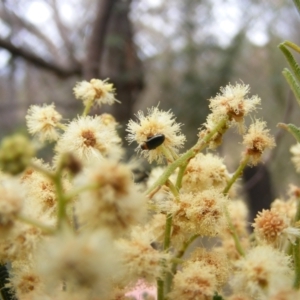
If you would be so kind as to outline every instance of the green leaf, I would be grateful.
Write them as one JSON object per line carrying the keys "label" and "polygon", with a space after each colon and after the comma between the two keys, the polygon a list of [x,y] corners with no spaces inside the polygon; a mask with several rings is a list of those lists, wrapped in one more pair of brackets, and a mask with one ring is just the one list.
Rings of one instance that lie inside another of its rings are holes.
{"label": "green leaf", "polygon": [[300,105],[300,87],[292,73],[286,68],[285,68],[282,73],[286,79],[294,94],[299,105]]}
{"label": "green leaf", "polygon": [[300,128],[299,128],[292,124],[287,124],[288,130],[295,138],[297,141],[298,142],[300,143]]}
{"label": "green leaf", "polygon": [[300,47],[296,44],[286,40],[287,41],[285,41],[281,44],[285,44],[283,45],[286,46],[294,50],[299,53],[300,53]]}
{"label": "green leaf", "polygon": [[294,3],[300,15],[300,1],[298,0],[293,0]]}
{"label": "green leaf", "polygon": [[293,135],[297,142],[300,143],[300,128],[297,127],[293,124],[291,124],[279,123],[277,126],[283,129],[284,129]]}
{"label": "green leaf", "polygon": [[300,68],[298,64],[289,50],[286,48],[285,43],[281,43],[279,46],[279,49],[282,51],[286,58],[295,76],[298,81],[299,83],[300,81]]}

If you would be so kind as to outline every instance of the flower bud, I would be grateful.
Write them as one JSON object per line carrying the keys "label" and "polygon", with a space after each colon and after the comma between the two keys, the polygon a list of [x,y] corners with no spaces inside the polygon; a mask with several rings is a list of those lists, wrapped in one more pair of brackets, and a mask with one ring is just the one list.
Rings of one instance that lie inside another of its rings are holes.
{"label": "flower bud", "polygon": [[25,170],[29,163],[31,159],[35,154],[35,150],[29,140],[24,136],[20,134],[17,134],[10,136],[3,139],[0,146],[0,167],[2,171],[14,175],[18,174]]}

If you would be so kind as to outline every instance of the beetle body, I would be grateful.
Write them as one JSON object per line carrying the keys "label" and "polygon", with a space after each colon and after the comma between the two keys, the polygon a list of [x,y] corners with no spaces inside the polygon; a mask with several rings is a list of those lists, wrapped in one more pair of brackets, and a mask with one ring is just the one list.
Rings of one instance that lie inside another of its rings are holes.
{"label": "beetle body", "polygon": [[162,145],[165,140],[165,135],[161,134],[158,134],[149,138],[144,142],[140,145],[140,146],[142,150],[151,150],[155,149],[161,145]]}

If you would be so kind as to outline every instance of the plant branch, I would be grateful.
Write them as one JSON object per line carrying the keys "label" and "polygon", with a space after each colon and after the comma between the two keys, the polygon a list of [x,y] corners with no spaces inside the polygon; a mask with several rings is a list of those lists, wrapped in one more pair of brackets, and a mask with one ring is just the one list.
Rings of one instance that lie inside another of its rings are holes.
{"label": "plant branch", "polygon": [[184,165],[185,164],[198,153],[204,149],[208,144],[215,134],[221,130],[226,124],[228,120],[228,117],[227,117],[223,119],[210,131],[212,132],[209,133],[197,142],[195,146],[194,146],[186,152],[175,161],[169,165],[162,175],[158,179],[146,192],[147,196],[149,194],[158,187],[163,185],[174,171],[179,167]]}
{"label": "plant branch", "polygon": [[248,162],[250,158],[247,154],[244,159],[240,164],[238,168],[227,184],[227,185],[223,191],[224,196],[225,195],[228,194],[229,191],[232,186],[241,175],[243,171],[247,165]]}
{"label": "plant branch", "polygon": [[[235,243],[235,246],[238,252],[241,256],[245,256],[245,253],[241,244],[237,233],[235,228],[233,224],[227,207],[225,205],[225,214],[229,228]],[[230,189],[234,183],[242,173],[248,162],[250,157],[247,154],[244,159],[242,161],[232,177],[223,191],[223,195],[227,195]]]}
{"label": "plant branch", "polygon": [[63,78],[68,77],[74,75],[81,75],[81,66],[76,66],[72,68],[66,68],[54,62],[49,62],[45,60],[36,54],[24,48],[15,46],[14,44],[7,40],[3,39],[0,38],[0,48],[2,48],[8,50],[11,54],[22,58],[40,68],[45,69],[54,73],[59,77]]}
{"label": "plant branch", "polygon": [[62,181],[61,170],[58,170],[54,179],[54,182],[53,180],[56,189],[57,203],[57,229],[61,229],[67,218],[67,214],[66,210],[67,202],[68,202],[66,197],[65,196],[63,188]]}
{"label": "plant branch", "polygon": [[23,215],[17,215],[16,219],[17,218],[20,221],[29,225],[31,225],[40,229],[44,232],[48,234],[51,234],[55,232],[55,229],[40,222],[27,217]]}

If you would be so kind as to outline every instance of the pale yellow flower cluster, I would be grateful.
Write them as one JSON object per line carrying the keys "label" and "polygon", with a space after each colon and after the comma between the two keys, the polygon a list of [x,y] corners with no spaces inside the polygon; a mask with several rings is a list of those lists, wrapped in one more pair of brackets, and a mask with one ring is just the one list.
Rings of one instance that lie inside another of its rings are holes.
{"label": "pale yellow flower cluster", "polygon": [[[63,117],[55,109],[55,105],[36,106],[31,106],[26,117],[28,131],[41,142],[55,141],[53,161],[49,164],[28,155],[27,148],[23,147],[26,152],[23,156],[15,137],[6,140],[2,147],[3,152],[1,164],[3,171],[18,175],[14,177],[0,173],[0,233],[1,237],[0,250],[0,263],[11,263],[9,284],[12,294],[18,299],[109,299],[120,290],[124,296],[128,285],[133,284],[127,273],[135,264],[134,259],[128,259],[128,248],[116,243],[116,238],[125,238],[135,225],[143,223],[146,218],[146,199],[134,183],[130,166],[119,163],[124,151],[121,145],[121,140],[116,131],[117,122],[110,114],[89,116],[85,107],[85,114],[63,124]],[[76,96],[84,101],[85,106],[92,106],[90,102],[111,104],[115,101],[112,84],[98,80],[92,80],[89,84],[85,82],[77,84],[74,90]],[[161,259],[167,257],[151,247],[152,240],[143,244],[150,251],[148,271],[152,272],[152,251],[157,253],[157,270],[160,270]],[[143,255],[137,246],[135,259],[145,262]],[[10,157],[7,152],[8,146],[12,148]],[[152,281],[159,272],[149,277]],[[139,271],[146,274],[143,268]],[[26,145],[31,146],[26,139]],[[17,151],[18,156],[13,154]]]}
{"label": "pale yellow flower cluster", "polygon": [[[278,242],[282,234],[286,232],[288,228],[288,220],[286,216],[280,213],[273,209],[274,210],[262,210],[262,212],[259,212],[257,216],[254,221],[253,227],[254,227],[258,238],[269,243],[273,243]],[[300,236],[300,230],[298,234]]]}
{"label": "pale yellow flower cluster", "polygon": [[243,139],[243,143],[246,147],[245,155],[248,155],[250,158],[250,164],[257,165],[261,161],[262,155],[266,149],[271,149],[275,147],[275,141],[273,137],[269,133],[269,129],[266,129],[266,122],[257,120],[251,124],[249,128],[247,133],[245,134]]}
{"label": "pale yellow flower cluster", "polygon": [[173,213],[173,222],[180,228],[182,236],[190,236],[194,235],[205,236],[215,236],[219,234],[222,229],[226,224],[224,210],[228,200],[223,194],[214,189],[208,189],[201,192],[193,193],[184,193],[180,194],[180,201],[172,203],[170,211]]}
{"label": "pale yellow flower cluster", "polygon": [[[274,201],[275,208],[259,213],[253,224],[256,244],[251,243],[248,225],[248,210],[244,201],[234,198],[236,193],[226,189],[234,176],[229,173],[221,158],[210,153],[197,153],[206,137],[211,134],[211,138],[207,143],[210,149],[217,147],[222,141],[222,137],[228,128],[235,124],[243,135],[243,144],[245,148],[242,158],[243,167],[256,165],[262,161],[263,152],[276,146],[274,139],[270,134],[264,121],[256,120],[247,129],[244,122],[245,117],[256,110],[261,100],[258,96],[247,97],[250,87],[241,83],[234,86],[229,85],[221,89],[221,93],[210,100],[211,113],[199,134],[199,141],[194,149],[195,153],[184,168],[184,173],[177,169],[168,177],[168,181],[150,194],[149,207],[156,212],[145,227],[145,234],[151,234],[158,248],[165,249],[166,241],[166,225],[172,220],[170,231],[170,244],[166,250],[172,249],[179,259],[189,243],[198,237],[219,237],[221,241],[213,251],[198,250],[188,258],[179,272],[173,268],[173,285],[168,295],[169,299],[211,299],[216,293],[220,293],[224,284],[231,283],[232,293],[229,299],[265,299],[269,297],[291,292],[292,276],[291,260],[282,251],[287,243],[294,243],[299,235],[298,229],[294,227],[292,219],[295,215],[295,206]],[[141,111],[137,116],[138,122],[130,121],[128,128],[130,142],[135,141],[139,145],[137,149],[151,162],[155,160],[161,163],[163,157],[169,164],[176,160],[175,152],[178,156],[180,129],[171,124],[171,114],[159,112],[157,108],[152,108],[146,117]],[[160,167],[153,169],[149,176],[147,187],[155,186],[169,169]],[[283,265],[279,272],[283,279],[278,285],[275,264]],[[161,144],[158,135],[164,135],[165,139]],[[172,139],[168,139],[172,128],[174,134]],[[239,240],[239,247],[232,236]],[[155,141],[158,145],[151,148]],[[169,114],[169,122],[165,121]],[[164,128],[168,123],[170,128]],[[243,254],[238,247],[243,248]],[[166,259],[163,266],[167,266]],[[254,263],[257,256],[257,264]]]}
{"label": "pale yellow flower cluster", "polygon": [[97,104],[99,107],[103,104],[107,104],[111,105],[117,101],[114,96],[115,88],[114,90],[113,84],[107,82],[107,79],[103,81],[98,79],[91,79],[90,82],[82,81],[77,83],[73,90],[76,98],[82,100],[85,106],[91,103],[92,105]]}
{"label": "pale yellow flower cluster", "polygon": [[232,280],[232,286],[235,292],[252,297],[252,299],[273,299],[268,297],[270,297],[281,291],[283,291],[288,287],[292,287],[293,274],[291,266],[291,258],[282,252],[269,246],[257,246],[249,251],[246,256],[235,263],[234,266],[236,270],[236,274]]}
{"label": "pale yellow flower cluster", "polygon": [[[151,232],[147,231],[140,227],[135,227],[132,231],[129,239],[119,239],[116,243],[116,245],[122,255],[121,260],[122,264],[126,271],[126,276],[123,277],[122,284],[129,285],[136,282],[140,279],[142,279],[149,283],[156,282],[154,280],[163,276],[163,272],[169,269],[171,255],[155,249],[152,244],[155,240]],[[163,260],[165,263],[162,265]]]}
{"label": "pale yellow flower cluster", "polygon": [[121,139],[117,134],[115,126],[106,125],[101,117],[95,116],[96,117],[89,116],[84,117],[79,117],[68,124],[64,132],[58,140],[55,149],[57,154],[56,158],[58,161],[62,154],[67,153],[71,153],[80,160],[88,164],[92,164],[104,158],[110,158],[118,160],[120,159],[123,153],[121,146]]}
{"label": "pale yellow flower cluster", "polygon": [[183,179],[183,186],[182,188],[188,191],[195,191],[204,190],[210,188],[214,188],[221,191],[224,189],[230,177],[226,167],[223,162],[223,159],[219,156],[208,153],[206,155],[199,153],[192,159],[186,169],[185,175]]}
{"label": "pale yellow flower cluster", "polygon": [[[84,109],[82,115],[66,122],[61,114],[56,111],[54,104],[30,107],[26,116],[28,131],[42,143],[49,141],[54,142],[54,156],[50,164],[33,157],[31,143],[27,140],[16,138],[7,140],[0,147],[0,264],[10,264],[8,284],[14,297],[20,300],[56,299],[61,300],[109,300],[134,299],[128,294],[140,281],[157,288],[157,300],[175,299],[192,300],[227,299],[231,300],[252,299],[299,299],[299,291],[292,289],[296,264],[288,253],[299,241],[299,224],[295,218],[300,195],[300,188],[291,187],[288,200],[276,199],[269,208],[259,212],[254,220],[248,220],[248,207],[238,194],[236,183],[246,165],[254,166],[262,160],[264,151],[274,148],[275,142],[264,122],[251,117],[252,123],[246,128],[245,117],[256,111],[261,100],[256,96],[248,97],[250,87],[243,84],[229,85],[221,89],[221,93],[209,100],[211,112],[199,133],[197,143],[184,153],[180,153],[186,139],[172,112],[153,107],[145,114],[141,111],[137,113],[136,120],[130,120],[127,129],[129,143],[137,143],[136,152],[149,161],[157,163],[138,185],[134,180],[132,164],[122,161],[125,151],[117,132],[117,121],[110,114],[88,115],[94,105],[111,104],[116,103],[114,86],[105,80],[94,79],[77,83],[74,89],[75,97],[83,101]],[[203,149],[216,148],[222,141],[223,134],[232,126],[238,127],[241,135],[241,144],[245,147],[237,170],[230,173],[221,156]],[[253,235],[248,231],[252,221]],[[19,145],[26,145],[24,153]]]}
{"label": "pale yellow flower cluster", "polygon": [[[183,147],[183,145],[186,139],[184,135],[180,131],[181,124],[175,122],[175,119],[173,113],[169,111],[161,111],[158,107],[154,107],[148,110],[148,114],[146,117],[143,112],[139,111],[136,116],[139,120],[136,122],[132,120],[129,121],[127,130],[129,133],[127,138],[130,143],[134,142],[134,141],[138,143],[137,151],[142,153],[142,155],[148,159],[150,163],[154,161],[162,162],[163,158],[166,157],[166,150],[167,152],[167,158],[171,157],[173,160],[178,152],[178,150]],[[155,137],[158,135],[164,135],[164,140],[161,146],[160,145],[154,149],[150,151],[142,151],[142,146],[141,148],[142,143],[146,142],[150,139]]]}
{"label": "pale yellow flower cluster", "polygon": [[221,94],[219,94],[215,97],[210,99],[210,104],[209,106],[215,119],[220,119],[226,116],[228,117],[230,122],[238,125],[241,131],[243,131],[244,118],[250,113],[256,110],[258,105],[261,103],[261,99],[257,96],[253,96],[250,98],[246,97],[250,89],[248,85],[241,84],[237,84],[233,86],[229,84],[221,89]]}
{"label": "pale yellow flower cluster", "polygon": [[188,264],[182,270],[177,272],[177,273],[174,277],[174,286],[173,290],[169,294],[170,299],[184,299],[188,300],[199,299],[212,299],[217,289],[217,282],[215,272],[215,270],[210,268],[211,267],[199,261]]}
{"label": "pale yellow flower cluster", "polygon": [[146,216],[146,200],[144,196],[139,193],[137,188],[132,181],[132,175],[128,166],[115,162],[103,161],[85,170],[77,177],[75,183],[78,187],[93,186],[90,190],[85,191],[80,194],[75,205],[75,209],[79,224],[84,228],[86,227],[96,229],[107,228],[114,235],[121,236],[130,229],[133,224],[142,223]]}
{"label": "pale yellow flower cluster", "polygon": [[45,140],[53,141],[57,140],[59,136],[58,128],[59,128],[62,117],[55,109],[55,104],[45,105],[41,106],[33,105],[28,109],[28,113],[26,117],[28,132],[33,135],[35,135],[42,141],[47,141]]}

